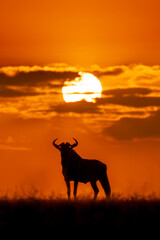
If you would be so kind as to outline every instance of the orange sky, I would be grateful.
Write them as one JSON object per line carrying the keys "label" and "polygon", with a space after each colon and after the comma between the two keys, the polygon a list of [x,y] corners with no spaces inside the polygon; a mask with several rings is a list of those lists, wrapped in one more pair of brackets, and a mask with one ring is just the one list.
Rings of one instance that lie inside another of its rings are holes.
{"label": "orange sky", "polygon": [[[59,137],[59,141],[71,141],[73,136],[79,141],[77,152],[85,158],[96,158],[106,163],[108,167],[108,172],[113,194],[154,194],[160,197],[160,179],[159,175],[160,165],[159,157],[160,129],[160,39],[159,2],[155,0],[150,1],[129,1],[125,0],[119,1],[114,0],[110,1],[71,1],[17,1],[6,0],[1,2],[0,17],[1,24],[0,35],[0,124],[1,128],[0,143],[1,166],[0,171],[0,196],[7,194],[11,196],[20,194],[24,196],[35,194],[38,196],[43,195],[65,196],[66,189],[61,172],[60,155],[58,151],[52,147],[53,139]],[[66,79],[70,81],[77,77],[79,71],[89,72],[93,74],[100,80],[103,89],[101,98],[96,99],[95,104],[83,101],[71,103],[65,103],[62,94],[62,88]],[[92,192],[90,186],[80,184],[79,194],[90,196]]]}
{"label": "orange sky", "polygon": [[49,64],[53,62],[63,62],[74,65],[88,66],[94,64],[98,64],[104,67],[111,65],[134,63],[152,64],[159,64],[160,58],[159,54],[160,30],[159,12],[160,4],[158,0],[120,0],[122,1],[114,0],[110,1],[102,0],[97,1],[91,0],[82,0],[77,2],[73,0],[66,1],[62,0],[58,1],[46,0],[47,1],[37,0],[22,1],[18,0],[13,1],[9,0],[1,1],[0,18],[1,25],[0,36],[0,65],[17,65]]}

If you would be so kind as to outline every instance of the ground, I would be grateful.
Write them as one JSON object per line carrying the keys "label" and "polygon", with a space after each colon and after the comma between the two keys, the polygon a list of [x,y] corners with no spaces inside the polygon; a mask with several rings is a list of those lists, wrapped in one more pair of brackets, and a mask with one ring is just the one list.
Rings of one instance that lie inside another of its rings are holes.
{"label": "ground", "polygon": [[22,199],[14,200],[0,199],[0,232],[2,233],[15,235],[26,236],[26,234],[40,236],[44,235],[45,236],[55,237],[55,234],[70,236],[75,232],[79,236],[84,233],[91,235],[99,235],[102,233],[107,236],[122,235],[126,235],[130,236],[154,234],[158,237],[160,224],[160,201],[155,199],[150,200],[140,199],[121,199],[99,200],[95,201],[91,200],[76,200],[78,201],[58,200]]}

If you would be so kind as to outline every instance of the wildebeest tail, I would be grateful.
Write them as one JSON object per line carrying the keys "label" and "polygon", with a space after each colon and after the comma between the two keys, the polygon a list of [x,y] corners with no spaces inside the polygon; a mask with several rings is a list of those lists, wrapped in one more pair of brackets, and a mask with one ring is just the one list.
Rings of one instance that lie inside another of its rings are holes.
{"label": "wildebeest tail", "polygon": [[106,171],[105,172],[103,175],[102,177],[101,175],[101,178],[99,180],[104,190],[107,197],[109,197],[111,193],[111,189],[110,185]]}

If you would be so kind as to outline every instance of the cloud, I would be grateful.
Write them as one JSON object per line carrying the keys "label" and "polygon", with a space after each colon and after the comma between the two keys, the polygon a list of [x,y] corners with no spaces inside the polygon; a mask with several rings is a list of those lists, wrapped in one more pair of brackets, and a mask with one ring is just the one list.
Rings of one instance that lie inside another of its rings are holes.
{"label": "cloud", "polygon": [[50,84],[55,80],[59,80],[58,84],[56,86],[62,87],[60,86],[62,86],[65,79],[73,79],[78,76],[78,73],[76,72],[67,71],[61,72],[52,71],[48,71],[38,70],[40,71],[28,72],[19,72],[16,74],[12,76],[9,76],[2,72],[0,74],[0,86],[42,86]]}
{"label": "cloud", "polygon": [[83,101],[76,102],[66,103],[59,104],[55,106],[52,106],[49,111],[54,111],[58,113],[67,113],[71,112],[78,113],[100,113],[100,110],[98,109],[96,104],[89,102],[87,102],[83,100]]}
{"label": "cloud", "polygon": [[109,104],[125,106],[137,108],[141,108],[151,106],[155,106],[159,107],[160,105],[160,97],[148,97],[130,96],[115,96],[117,97],[112,97],[97,99],[96,101],[97,105],[104,105]]}
{"label": "cloud", "polygon": [[97,69],[97,71],[93,71],[93,74],[97,76],[97,77],[106,76],[115,76],[119,75],[124,72],[123,68],[121,67],[113,67],[111,68],[111,67],[105,70],[103,70],[103,69],[98,71]]}
{"label": "cloud", "polygon": [[[142,114],[144,117],[145,108],[154,106],[159,107],[160,105],[160,88],[154,86],[154,83],[160,81],[160,68],[156,66],[133,65],[127,66],[114,66],[103,68],[96,66],[93,67],[88,70],[83,68],[70,67],[64,64],[54,64],[56,65],[42,67],[38,66],[28,67],[30,66],[4,67],[0,68],[0,82],[1,112],[7,113],[8,112],[13,112],[20,113],[21,116],[26,117],[44,117],[42,112],[46,112],[45,117],[49,117],[53,113],[76,113],[74,114],[88,113],[91,117],[94,113],[99,114],[99,118],[107,119],[107,121],[117,120],[121,117],[134,115],[135,118]],[[97,98],[95,103],[89,103],[84,101],[73,103],[66,103],[64,102],[61,89],[65,80],[71,81],[77,77],[79,71],[90,72],[98,76],[103,86],[103,98]]]}
{"label": "cloud", "polygon": [[65,80],[71,80],[78,76],[79,76],[77,71],[68,70],[68,68],[67,67],[63,69],[58,66],[56,71],[56,67],[44,67],[44,68],[36,66],[34,67],[26,67],[20,66],[18,67],[6,67],[0,68],[0,97],[3,98],[10,98],[30,96],[44,95],[44,96],[49,93],[54,94],[56,95],[61,89],[63,85]]}
{"label": "cloud", "polygon": [[[99,79],[103,81],[103,90],[107,90],[110,88],[122,88],[127,87],[125,88],[143,87],[141,88],[147,87],[151,87],[153,88],[160,87],[160,67],[158,66],[153,66],[139,65],[133,64],[131,65],[114,66],[104,69],[99,69],[99,71],[97,67],[97,72],[101,74],[99,74]],[[106,74],[102,75],[104,71]]]}
{"label": "cloud", "polygon": [[[96,104],[99,105],[105,105],[109,104],[125,106],[137,108],[142,108],[150,106],[155,106],[159,107],[160,105],[160,95],[159,97],[160,90],[158,89],[156,90],[151,88],[135,87],[132,87],[128,88],[117,88],[105,90],[103,92],[103,96],[107,96],[96,100]],[[159,94],[158,95],[158,96],[155,95]]]}
{"label": "cloud", "polygon": [[122,118],[119,120],[113,123],[113,125],[105,129],[104,128],[103,134],[110,136],[117,140],[129,140],[147,138],[159,138],[160,136],[160,111],[157,111],[152,115],[146,118]]}
{"label": "cloud", "polygon": [[0,87],[0,97],[7,98],[23,97],[26,96],[34,96],[42,94],[42,93],[35,92],[34,90],[28,89],[28,91],[26,90],[20,89],[22,88],[17,89],[13,89],[6,87]]}
{"label": "cloud", "polygon": [[111,95],[116,96],[131,95],[145,95],[149,94],[153,92],[153,90],[149,88],[135,87],[132,87],[128,88],[118,88],[106,90],[103,91],[103,95]]}

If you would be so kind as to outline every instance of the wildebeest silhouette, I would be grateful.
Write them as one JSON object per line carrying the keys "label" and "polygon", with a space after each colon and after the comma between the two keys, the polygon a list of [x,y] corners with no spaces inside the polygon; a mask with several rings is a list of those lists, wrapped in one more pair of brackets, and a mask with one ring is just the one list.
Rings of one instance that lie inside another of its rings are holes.
{"label": "wildebeest silhouette", "polygon": [[94,191],[94,199],[96,199],[98,194],[99,190],[96,183],[99,180],[103,188],[107,198],[111,195],[111,190],[108,178],[106,172],[107,168],[105,164],[97,160],[90,160],[81,158],[81,157],[72,149],[78,145],[78,141],[74,138],[75,142],[74,144],[66,143],[62,142],[61,144],[55,144],[58,138],[53,141],[54,148],[55,147],[61,152],[61,156],[62,172],[64,177],[65,183],[66,181],[68,199],[70,199],[70,181],[74,181],[74,190],[73,192],[75,200],[76,198],[78,183],[79,182],[85,183],[90,182],[92,187]]}

